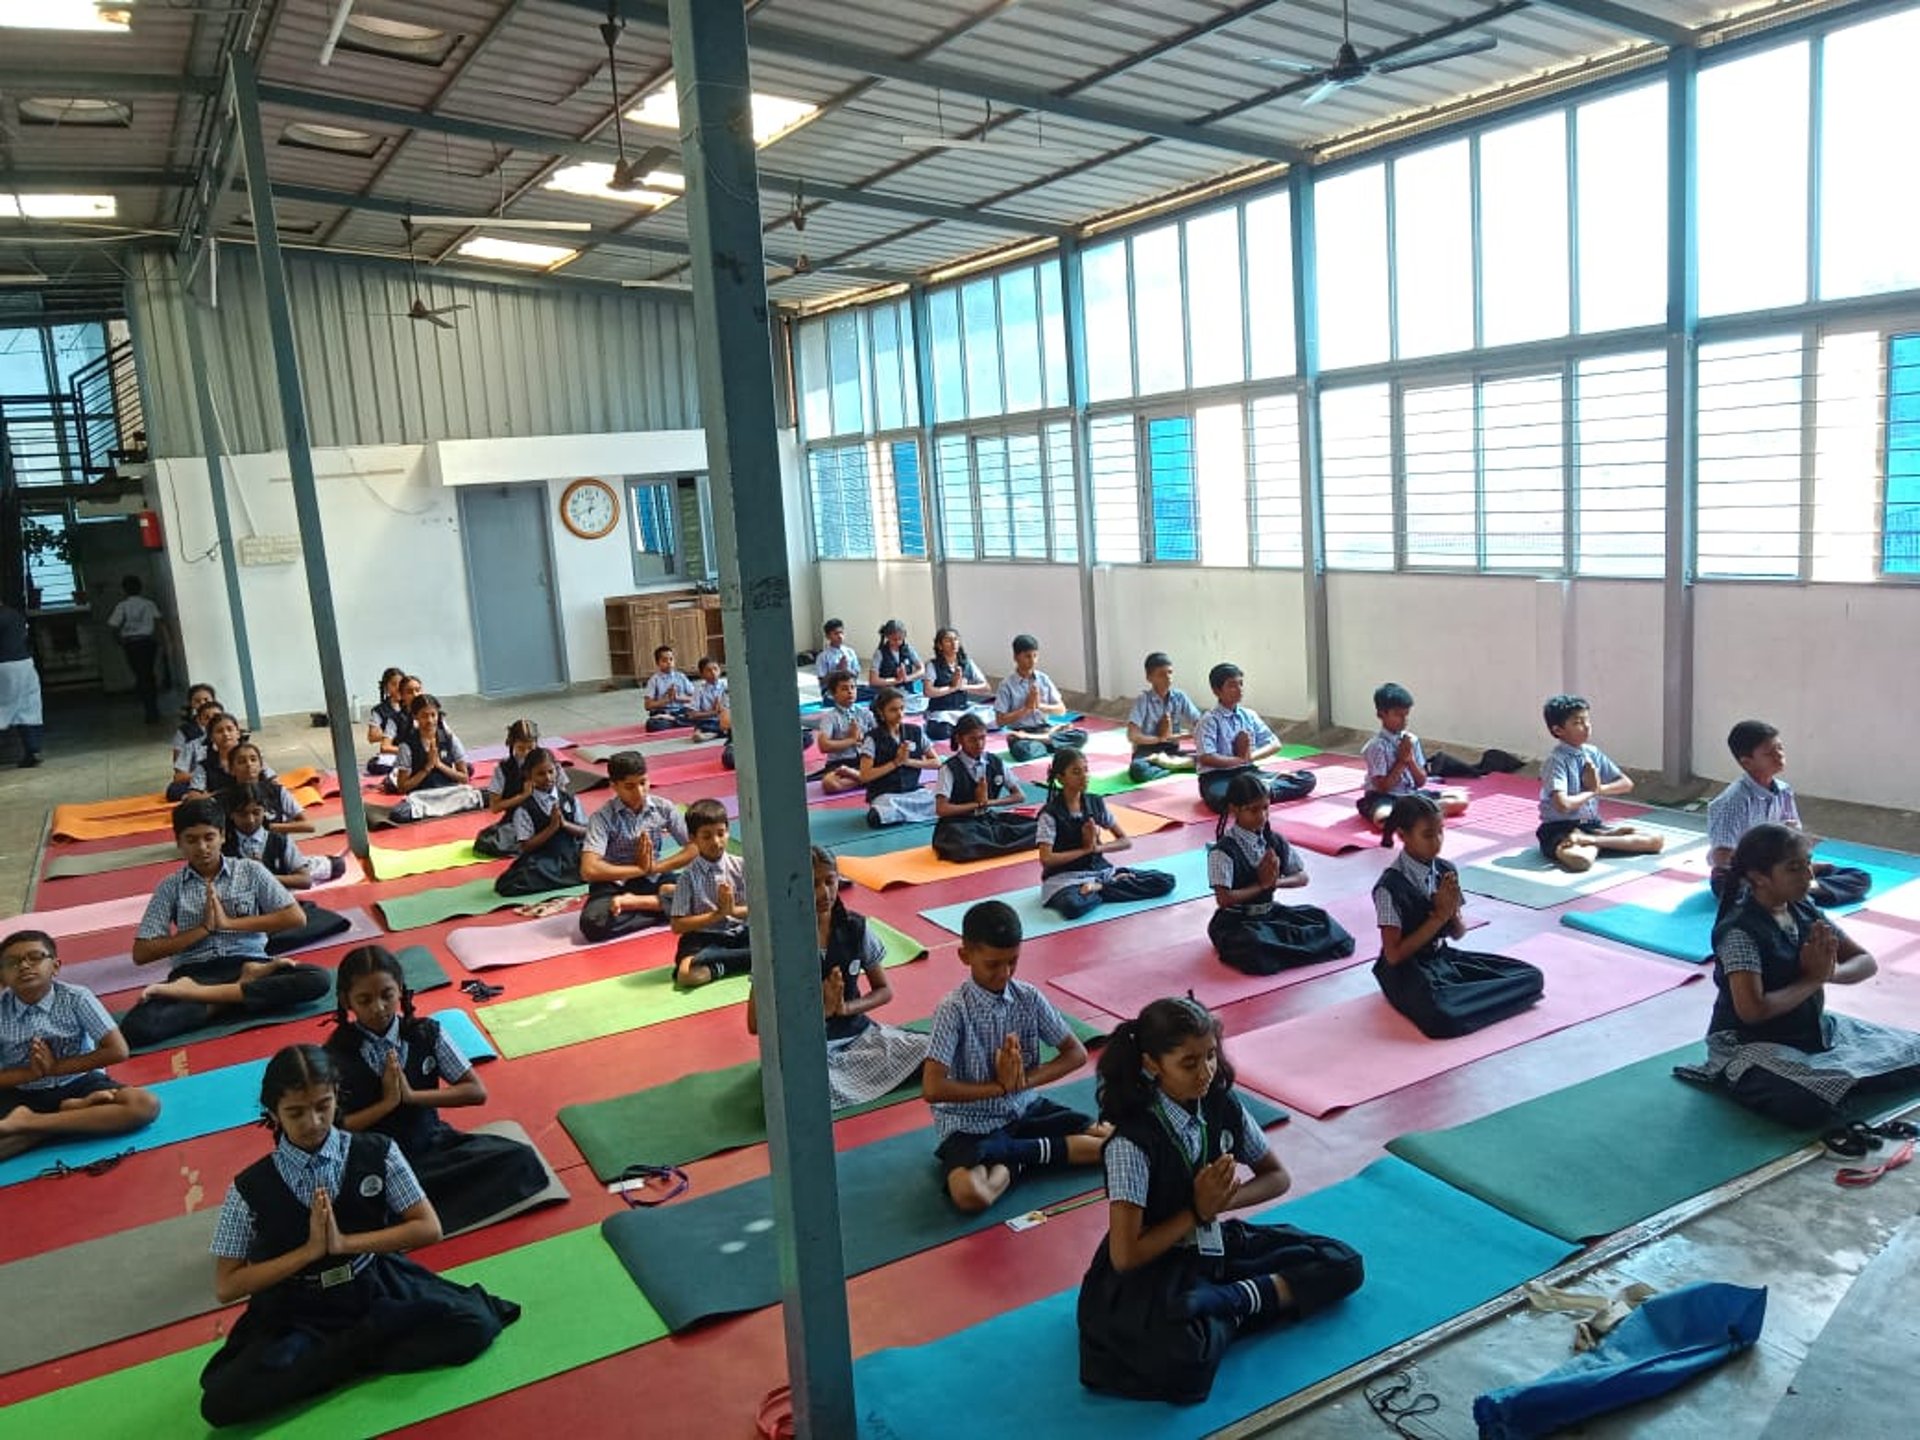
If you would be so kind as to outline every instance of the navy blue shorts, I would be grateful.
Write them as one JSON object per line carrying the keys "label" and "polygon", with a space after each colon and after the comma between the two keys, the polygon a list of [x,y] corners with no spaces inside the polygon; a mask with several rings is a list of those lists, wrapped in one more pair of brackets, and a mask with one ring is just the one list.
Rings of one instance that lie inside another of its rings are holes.
{"label": "navy blue shorts", "polygon": [[1550,861],[1555,859],[1559,846],[1576,831],[1586,833],[1598,833],[1610,828],[1602,821],[1551,820],[1542,822],[1536,832],[1540,853]]}
{"label": "navy blue shorts", "polygon": [[941,1142],[936,1151],[936,1157],[947,1171],[978,1166],[980,1146],[993,1134],[1005,1133],[1017,1139],[1056,1139],[1084,1132],[1093,1124],[1092,1117],[1041,1098],[1035,1100],[1021,1116],[994,1132],[982,1133],[956,1132]]}
{"label": "navy blue shorts", "polygon": [[92,1071],[81,1075],[68,1078],[48,1087],[0,1089],[0,1114],[7,1114],[20,1105],[37,1114],[56,1113],[65,1101],[121,1087],[103,1071]]}

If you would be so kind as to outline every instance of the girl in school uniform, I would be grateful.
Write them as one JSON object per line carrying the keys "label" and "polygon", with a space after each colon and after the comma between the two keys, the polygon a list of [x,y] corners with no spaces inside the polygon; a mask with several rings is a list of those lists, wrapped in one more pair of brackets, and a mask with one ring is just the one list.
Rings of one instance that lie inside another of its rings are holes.
{"label": "girl in school uniform", "polygon": [[1226,1349],[1240,1337],[1284,1320],[1308,1317],[1354,1292],[1364,1280],[1363,1258],[1343,1242],[1283,1225],[1250,1225],[1223,1215],[1274,1199],[1288,1191],[1291,1178],[1233,1089],[1234,1073],[1223,1052],[1219,1022],[1191,997],[1158,1000],[1116,1028],[1097,1065],[1100,1117],[1114,1126],[1103,1152],[1110,1225],[1082,1282],[1078,1304],[1080,1382],[1091,1389],[1130,1398],[1192,1404],[1206,1399]]}
{"label": "girl in school uniform", "polygon": [[398,1144],[448,1235],[494,1217],[547,1188],[547,1174],[538,1154],[529,1146],[501,1136],[460,1131],[445,1120],[442,1109],[482,1105],[488,1099],[485,1084],[432,1018],[416,1017],[399,959],[383,946],[371,945],[350,950],[338,966],[336,1026],[325,1047],[339,1074],[340,1128],[354,1134],[373,1132]]}
{"label": "girl in school uniform", "polygon": [[1464,902],[1456,867],[1440,857],[1445,827],[1442,804],[1427,794],[1414,792],[1398,796],[1383,823],[1383,843],[1399,838],[1402,851],[1372,887],[1382,944],[1372,972],[1386,1000],[1429,1038],[1444,1039],[1467,1034],[1526,1010],[1540,999],[1545,984],[1541,970],[1526,962],[1494,954],[1455,949],[1450,942],[1465,935]]}
{"label": "girl in school uniform", "polygon": [[954,754],[942,764],[935,799],[936,826],[930,843],[940,859],[960,863],[1028,851],[1035,845],[1035,821],[1030,815],[1009,813],[1008,807],[1026,804],[1026,795],[1018,780],[1010,775],[1000,757],[986,752],[986,726],[978,715],[963,712],[953,730]]}
{"label": "girl in school uniform", "polygon": [[1732,880],[1721,897],[1713,932],[1716,999],[1708,1029],[1706,1064],[1676,1070],[1683,1078],[1721,1086],[1737,1101],[1787,1125],[1808,1130],[1826,1129],[1828,1152],[1847,1161],[1862,1158],[1887,1134],[1910,1135],[1910,1127],[1872,1129],[1846,1120],[1857,1098],[1920,1083],[1920,1034],[1831,1014],[1823,1007],[1827,985],[1856,985],[1877,973],[1874,958],[1819,911],[1808,896],[1814,881],[1810,845],[1803,833],[1769,822],[1746,831],[1729,862]]}
{"label": "girl in school uniform", "polygon": [[1355,941],[1338,922],[1318,907],[1279,905],[1273,899],[1275,889],[1305,886],[1308,877],[1297,853],[1269,824],[1270,797],[1267,778],[1252,770],[1236,774],[1225,792],[1226,809],[1218,824],[1215,843],[1209,847],[1208,873],[1217,904],[1207,932],[1223,962],[1246,973],[1262,975],[1352,955]]}
{"label": "girl in school uniform", "polygon": [[207,733],[216,718],[225,713],[218,700],[203,700],[195,711],[193,725],[199,732],[197,736],[178,748],[174,761],[173,778],[164,792],[169,803],[178,803],[193,791],[193,774],[201,765],[208,743]]}
{"label": "girl in school uniform", "polygon": [[197,721],[197,712],[206,705],[218,703],[214,686],[201,682],[190,686],[180,714],[179,724],[171,739],[172,768],[177,773],[191,766],[182,766],[189,750],[196,742],[204,737],[204,729]]}
{"label": "girl in school uniform", "polygon": [[485,801],[481,792],[471,784],[471,769],[464,746],[453,732],[443,724],[441,708],[436,698],[423,693],[415,697],[408,708],[412,729],[400,745],[391,781],[404,798],[391,812],[391,820],[402,823],[430,817],[456,814],[481,808]]}
{"label": "girl in school uniform", "polygon": [[224,854],[260,861],[288,890],[303,889],[341,877],[345,868],[345,855],[304,857],[291,834],[272,828],[269,810],[279,786],[271,781],[237,782],[226,789],[219,797],[227,818]]}
{"label": "girl in school uniform", "polygon": [[[848,910],[841,897],[839,874],[832,855],[817,846],[811,850],[830,1092],[834,1109],[875,1101],[918,1075],[928,1052],[927,1034],[901,1030],[873,1019],[870,1013],[890,1003],[894,995],[883,967],[885,948],[863,917]],[[749,993],[746,1012],[748,1033],[758,1035],[758,1019],[754,996]]]}
{"label": "girl in school uniform", "polygon": [[588,819],[581,801],[568,789],[555,755],[542,747],[528,753],[525,762],[527,797],[512,816],[517,857],[494,885],[500,895],[530,895],[581,884],[581,852]]}
{"label": "girl in school uniform", "polygon": [[539,728],[536,722],[523,718],[512,722],[506,733],[505,743],[508,753],[494,768],[484,792],[487,813],[496,818],[480,831],[474,842],[475,852],[492,857],[511,857],[519,851],[513,816],[530,796],[531,789],[526,772],[527,757],[539,745]]}
{"label": "girl in school uniform", "polygon": [[228,752],[227,768],[236,786],[256,786],[264,804],[267,828],[275,833],[290,834],[314,833],[315,825],[305,817],[304,809],[293,794],[273,774],[256,743],[243,739]]}
{"label": "girl in school uniform", "polygon": [[[230,766],[233,751],[248,738],[236,717],[224,712],[213,719],[203,743],[204,747],[191,775],[189,798],[217,797],[237,782]],[[273,780],[274,772],[262,762],[262,777]]]}
{"label": "girl in school uniform", "polygon": [[905,723],[906,696],[889,684],[881,686],[871,707],[876,724],[860,744],[860,776],[869,806],[867,823],[876,828],[900,823],[933,821],[936,817],[936,795],[921,788],[922,772],[941,765],[919,727]]}
{"label": "girl in school uniform", "polygon": [[1176,877],[1159,870],[1115,867],[1106,855],[1130,848],[1131,842],[1109,810],[1103,797],[1088,794],[1089,771],[1084,753],[1073,746],[1055,750],[1050,762],[1045,803],[1038,818],[1035,837],[1040,859],[1042,903],[1069,919],[1079,918],[1106,901],[1129,901],[1163,897],[1173,891]]}
{"label": "girl in school uniform", "polygon": [[408,727],[405,715],[405,704],[400,692],[406,673],[398,667],[389,666],[382,672],[378,687],[378,698],[369,711],[366,740],[377,748],[367,761],[366,773],[370,775],[385,775],[391,771],[397,759],[398,742]]}
{"label": "girl in school uniform", "polygon": [[211,1248],[215,1261],[215,1294],[223,1304],[245,1299],[248,1305],[202,1373],[201,1416],[213,1427],[257,1420],[365,1374],[413,1371],[469,1362],[487,1349],[520,1308],[475,1286],[460,1286],[435,1275],[401,1253],[440,1240],[442,1225],[399,1147],[384,1135],[335,1129],[338,1072],[326,1050],[298,1044],[281,1049],[266,1066],[260,1097],[277,1141],[272,1152],[237,1175],[221,1207]]}
{"label": "girl in school uniform", "polygon": [[882,688],[891,687],[912,701],[905,708],[918,712],[926,708],[926,697],[919,692],[927,669],[908,640],[905,623],[897,619],[889,619],[879,628],[879,644],[872,657],[869,680],[875,691],[875,706]]}
{"label": "girl in school uniform", "polygon": [[932,655],[925,671],[925,690],[928,700],[924,729],[931,740],[940,741],[952,738],[954,725],[961,714],[985,710],[983,722],[991,719],[993,689],[975,662],[969,658],[957,630],[951,627],[943,627],[935,632]]}

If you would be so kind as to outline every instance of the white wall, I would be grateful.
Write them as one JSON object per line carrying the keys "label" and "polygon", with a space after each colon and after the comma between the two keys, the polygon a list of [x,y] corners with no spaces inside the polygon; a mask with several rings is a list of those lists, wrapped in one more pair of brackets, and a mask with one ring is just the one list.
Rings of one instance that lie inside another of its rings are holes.
{"label": "white wall", "polygon": [[[941,622],[935,610],[930,567],[925,561],[879,560],[822,560],[815,565],[820,623],[831,617],[845,621],[847,642],[866,662],[876,648],[878,627],[888,618],[898,618],[907,625],[910,642],[924,655],[930,651],[932,635]],[[799,648],[816,650],[823,643],[817,624]]]}
{"label": "white wall", "polygon": [[1042,644],[1038,665],[1064,690],[1085,691],[1087,680],[1079,573],[1077,567],[1047,564],[967,563],[950,563],[947,574],[952,613],[949,621],[959,629],[971,657],[989,676],[1002,676],[1012,669],[1011,639],[1018,633],[1032,633]]}
{"label": "white wall", "polygon": [[1299,571],[1101,566],[1094,570],[1095,611],[1099,627],[1099,659],[1103,690],[1109,699],[1131,698],[1144,686],[1143,658],[1151,651],[1164,650],[1174,659],[1176,680],[1203,709],[1212,703],[1205,676],[1214,664],[1227,659],[1247,672],[1247,703],[1264,716],[1297,720],[1307,709],[1303,590]]}

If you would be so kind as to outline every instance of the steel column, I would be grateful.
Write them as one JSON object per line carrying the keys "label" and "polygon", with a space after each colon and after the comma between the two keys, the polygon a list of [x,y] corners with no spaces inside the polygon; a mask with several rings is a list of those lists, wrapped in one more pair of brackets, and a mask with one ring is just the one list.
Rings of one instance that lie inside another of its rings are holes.
{"label": "steel column", "polygon": [[1665,554],[1663,608],[1662,778],[1669,785],[1680,785],[1691,777],[1695,656],[1695,589],[1697,498],[1698,275],[1697,252],[1696,90],[1698,51],[1680,48],[1668,56],[1668,302],[1665,350],[1667,413]]}
{"label": "steel column", "polygon": [[923,524],[926,528],[932,597],[938,624],[949,624],[952,614],[947,555],[947,536],[935,444],[935,399],[928,290],[924,283],[915,282],[910,290],[909,309],[915,366],[915,384],[921,466]]}
{"label": "steel column", "polygon": [[1076,500],[1077,553],[1083,626],[1083,642],[1088,694],[1098,697],[1103,693],[1099,657],[1097,606],[1094,576],[1094,525],[1090,429],[1086,397],[1087,387],[1085,312],[1082,278],[1082,248],[1077,238],[1060,243],[1060,273],[1062,288],[1062,318],[1067,364],[1067,398],[1070,416]]}
{"label": "steel column", "polygon": [[818,967],[809,836],[801,771],[792,761],[798,706],[785,508],[778,456],[758,190],[751,133],[746,16],[739,6],[672,0],[670,11],[673,66],[682,126],[700,382],[728,652],[744,675],[734,708],[748,890],[753,908],[753,961],[789,1370],[798,1436],[837,1440],[856,1432],[848,1316]]}
{"label": "steel column", "polygon": [[1325,559],[1323,475],[1320,418],[1320,380],[1313,170],[1303,165],[1291,169],[1289,210],[1295,335],[1296,371],[1302,383],[1300,418],[1300,471],[1304,645],[1309,722],[1322,731],[1334,724],[1331,682],[1330,629]]}

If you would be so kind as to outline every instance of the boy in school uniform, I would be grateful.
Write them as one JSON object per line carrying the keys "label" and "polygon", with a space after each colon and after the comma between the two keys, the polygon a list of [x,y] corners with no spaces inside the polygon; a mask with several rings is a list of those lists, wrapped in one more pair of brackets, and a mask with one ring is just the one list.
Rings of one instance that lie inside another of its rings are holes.
{"label": "boy in school uniform", "polygon": [[674,651],[671,646],[660,645],[654,651],[655,673],[648,677],[643,693],[643,702],[647,717],[645,729],[654,731],[680,727],[690,723],[688,713],[694,698],[693,685],[686,675],[676,668]]}
{"label": "boy in school uniform", "polygon": [[1540,816],[1536,836],[1541,854],[1560,868],[1577,874],[1589,870],[1600,853],[1652,854],[1664,848],[1661,835],[1635,831],[1631,825],[1609,825],[1600,819],[1599,799],[1632,792],[1633,783],[1602,750],[1590,743],[1591,723],[1589,702],[1582,696],[1562,694],[1551,697],[1543,706],[1543,719],[1558,743],[1541,764]]}
{"label": "boy in school uniform", "polygon": [[294,1008],[324,996],[331,987],[327,969],[267,955],[268,936],[307,924],[306,912],[259,861],[224,855],[225,814],[215,801],[184,801],[173,811],[172,824],[184,866],[160,881],[137,928],[131,956],[137,965],[171,961],[167,980],[147,987],[141,998],[122,1019],[121,1028],[129,1045],[142,1050],[239,1012],[259,1014]]}
{"label": "boy in school uniform", "polygon": [[1010,755],[1018,762],[1030,761],[1049,752],[1056,744],[1084,745],[1086,733],[1063,725],[1060,719],[1068,710],[1055,683],[1036,666],[1041,644],[1032,634],[1021,633],[1012,638],[1014,669],[999,685],[994,702],[996,725],[1009,733],[1008,746]]}
{"label": "boy in school uniform", "polygon": [[685,717],[694,727],[696,740],[723,739],[730,731],[730,709],[727,682],[721,675],[718,661],[710,656],[703,656],[697,666],[697,676]]}
{"label": "boy in school uniform", "polygon": [[[1729,882],[1731,858],[1742,837],[1752,828],[1763,823],[1779,824],[1797,831],[1803,828],[1792,786],[1784,780],[1785,750],[1777,728],[1760,720],[1743,720],[1732,727],[1726,743],[1744,774],[1709,801],[1708,812],[1710,883],[1713,894],[1720,896]],[[1816,861],[1812,865],[1814,879],[1807,898],[1820,907],[1854,904],[1864,899],[1871,889],[1871,875],[1865,870]]]}
{"label": "boy in school uniform", "polygon": [[1127,721],[1127,738],[1133,750],[1129,776],[1140,783],[1160,779],[1173,772],[1192,772],[1197,766],[1192,752],[1182,747],[1182,741],[1192,739],[1203,715],[1186,692],[1173,686],[1173,664],[1167,653],[1155,651],[1146,656],[1144,664],[1147,686],[1135,700]]}
{"label": "boy in school uniform", "polygon": [[145,1127],[159,1114],[160,1100],[145,1088],[116,1084],[104,1069],[127,1059],[130,1046],[99,1000],[86,988],[56,980],[60,966],[55,939],[41,930],[21,930],[0,941],[0,1158],[55,1136],[122,1133]]}
{"label": "boy in school uniform", "polygon": [[693,857],[687,827],[679,811],[669,801],[651,794],[647,757],[639,751],[621,751],[608,758],[607,771],[615,793],[588,821],[580,862],[581,879],[589,885],[589,897],[580,915],[581,934],[590,942],[609,940],[663,921],[678,869]]}
{"label": "boy in school uniform", "polygon": [[685,820],[695,854],[678,877],[670,905],[670,925],[677,936],[675,984],[681,988],[696,988],[728,976],[748,973],[751,963],[745,871],[741,857],[728,852],[730,821],[719,800],[701,799],[688,806]]}
{"label": "boy in school uniform", "polygon": [[850,670],[831,671],[822,682],[822,694],[826,707],[819,715],[813,732],[826,763],[818,776],[825,794],[838,794],[861,788],[859,760],[862,743],[875,726],[871,716],[860,708],[856,699],[858,689],[855,674]]}
{"label": "boy in school uniform", "polygon": [[[1087,1052],[1064,1018],[1037,988],[1015,978],[1023,936],[1019,915],[1006,903],[991,899],[972,906],[964,917],[960,955],[970,977],[940,1002],[934,1013],[922,1086],[940,1139],[935,1155],[946,1171],[949,1196],[960,1210],[976,1214],[995,1204],[1024,1169],[1096,1164],[1110,1127],[1040,1096],[1039,1089],[1085,1065]],[[1042,1045],[1054,1046],[1056,1058],[1040,1063]]]}
{"label": "boy in school uniform", "polygon": [[[815,675],[820,682],[823,700],[826,696],[829,679],[838,672],[844,671],[857,676],[861,668],[860,657],[852,646],[845,644],[845,624],[840,618],[830,618],[823,627],[825,646],[815,655]],[[863,700],[872,698],[869,694],[857,697]]]}
{"label": "boy in school uniform", "polygon": [[[1282,747],[1276,735],[1255,711],[1241,703],[1244,696],[1244,672],[1232,662],[1220,662],[1209,671],[1209,685],[1217,703],[1196,726],[1196,764],[1201,801],[1215,814],[1226,813],[1226,791],[1237,773],[1255,768],[1258,762],[1278,753]],[[1312,792],[1314,781],[1310,770],[1289,776],[1266,775],[1271,804],[1299,799]]]}
{"label": "boy in school uniform", "polygon": [[1361,750],[1368,777],[1356,805],[1360,814],[1374,830],[1381,832],[1397,798],[1408,793],[1425,793],[1437,803],[1445,816],[1457,816],[1468,809],[1468,795],[1455,787],[1430,787],[1426,756],[1417,736],[1406,728],[1414,700],[1409,689],[1392,681],[1377,687],[1373,697],[1380,728]]}

